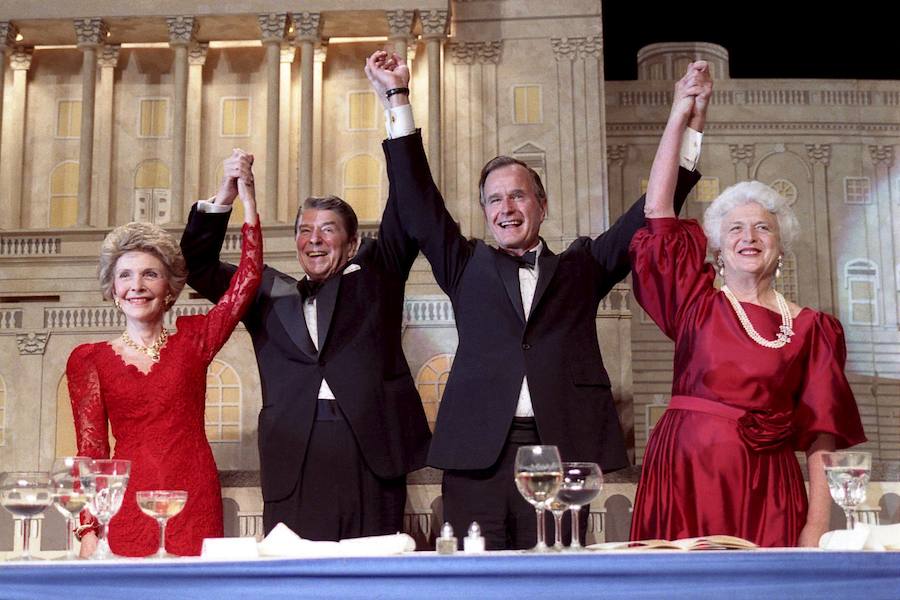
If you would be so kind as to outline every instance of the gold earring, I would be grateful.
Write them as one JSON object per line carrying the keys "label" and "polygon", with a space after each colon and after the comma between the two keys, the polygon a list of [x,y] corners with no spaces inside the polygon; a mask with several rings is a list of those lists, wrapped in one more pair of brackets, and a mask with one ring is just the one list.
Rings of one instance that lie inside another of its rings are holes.
{"label": "gold earring", "polygon": [[720,276],[724,278],[725,274],[725,266],[724,261],[722,258],[721,254],[719,254],[716,259],[716,263],[718,267],[718,272]]}
{"label": "gold earring", "polygon": [[113,299],[115,307],[119,310],[121,311],[122,309],[120,302],[118,298],[119,297],[114,297]]}
{"label": "gold earring", "polygon": [[168,293],[164,299],[164,303],[167,309],[173,304],[175,299],[172,295],[171,293]]}
{"label": "gold earring", "polygon": [[779,255],[776,268],[775,275],[776,278],[780,278],[782,276],[783,262],[783,255]]}

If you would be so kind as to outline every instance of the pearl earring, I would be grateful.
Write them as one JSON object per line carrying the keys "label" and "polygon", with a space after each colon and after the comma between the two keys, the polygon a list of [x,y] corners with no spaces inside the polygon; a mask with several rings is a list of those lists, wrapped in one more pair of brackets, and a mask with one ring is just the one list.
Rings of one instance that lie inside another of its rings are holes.
{"label": "pearl earring", "polygon": [[716,263],[718,267],[718,272],[720,276],[724,278],[725,274],[725,266],[724,261],[721,255],[722,254],[718,255],[716,259]]}

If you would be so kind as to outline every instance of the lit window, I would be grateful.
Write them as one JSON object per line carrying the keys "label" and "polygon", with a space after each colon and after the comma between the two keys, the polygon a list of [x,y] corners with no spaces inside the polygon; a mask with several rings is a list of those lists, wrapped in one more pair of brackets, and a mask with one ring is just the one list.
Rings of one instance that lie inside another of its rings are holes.
{"label": "lit window", "polygon": [[422,401],[430,425],[436,421],[438,410],[447,382],[454,358],[454,354],[438,354],[429,359],[420,369],[416,378],[416,385]]}
{"label": "lit window", "polygon": [[360,221],[375,221],[380,219],[381,205],[381,187],[380,176],[382,168],[378,161],[369,155],[358,155],[348,160],[344,168],[343,191],[343,199],[349,203],[355,210]]}
{"label": "lit window", "polygon": [[856,325],[873,325],[878,324],[877,292],[879,288],[878,281],[878,267],[873,261],[862,259],[847,262],[844,270],[845,286],[849,293],[849,323]]}
{"label": "lit window", "polygon": [[245,137],[250,135],[250,98],[223,98],[221,105],[221,135],[224,137]]}
{"label": "lit window", "polygon": [[216,359],[210,365],[207,371],[207,383],[205,413],[205,426],[207,438],[211,442],[239,442],[241,438],[241,386],[239,378],[234,369],[223,361]]}
{"label": "lit window", "polygon": [[870,181],[868,177],[844,177],[845,204],[867,204],[871,203],[871,196]]}
{"label": "lit window", "polygon": [[513,122],[516,124],[533,124],[542,123],[542,110],[541,87],[537,85],[523,85],[521,86],[513,86],[514,104],[514,115]]}
{"label": "lit window", "polygon": [[711,202],[719,196],[719,179],[716,177],[702,177],[697,184],[692,192],[695,201],[702,202]]}
{"label": "lit window", "polygon": [[50,174],[50,197],[49,226],[53,228],[71,227],[77,223],[78,203],[77,199],[79,180],[79,166],[77,161],[67,161],[57,165]]}
{"label": "lit window", "polygon": [[144,98],[140,100],[140,110],[139,137],[166,137],[168,134],[168,98]]}
{"label": "lit window", "polygon": [[774,181],[769,185],[787,201],[789,205],[793,205],[797,201],[798,193],[797,187],[793,183],[786,179],[781,178]]}
{"label": "lit window", "polygon": [[351,92],[349,95],[349,121],[348,128],[351,130],[372,130],[376,128],[376,98],[374,92]]}
{"label": "lit window", "polygon": [[166,164],[156,158],[141,163],[136,171],[134,187],[134,202],[132,219],[136,221],[162,224],[170,221],[170,171]]}
{"label": "lit window", "polygon": [[58,102],[56,136],[58,138],[80,138],[81,116],[82,103],[78,100],[62,100]]}

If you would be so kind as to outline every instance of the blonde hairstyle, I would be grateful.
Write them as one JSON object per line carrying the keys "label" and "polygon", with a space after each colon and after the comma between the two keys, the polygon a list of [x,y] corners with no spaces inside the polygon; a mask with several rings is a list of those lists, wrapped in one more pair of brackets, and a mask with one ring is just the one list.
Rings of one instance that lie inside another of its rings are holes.
{"label": "blonde hairstyle", "polygon": [[721,250],[721,229],[723,221],[729,212],[735,208],[755,202],[777,218],[780,247],[785,252],[790,250],[793,243],[799,235],[799,222],[786,200],[775,190],[769,186],[758,181],[744,181],[728,187],[714,200],[704,213],[703,227],[710,246],[714,250]]}
{"label": "blonde hairstyle", "polygon": [[103,297],[108,300],[112,299],[114,294],[114,279],[115,267],[119,258],[126,253],[134,251],[145,252],[158,258],[166,268],[166,277],[173,300],[167,304],[166,309],[172,306],[184,288],[188,274],[185,261],[178,243],[172,235],[157,225],[148,223],[132,222],[113,229],[106,237],[101,246],[98,272],[98,276]]}

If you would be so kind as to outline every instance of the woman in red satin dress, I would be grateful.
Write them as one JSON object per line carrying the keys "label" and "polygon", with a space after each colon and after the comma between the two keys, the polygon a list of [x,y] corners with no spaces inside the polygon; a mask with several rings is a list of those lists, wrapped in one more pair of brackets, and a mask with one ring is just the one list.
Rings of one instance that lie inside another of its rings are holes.
{"label": "woman in red satin dress", "polygon": [[[228,290],[207,315],[183,316],[176,319],[177,332],[169,333],[164,326],[164,314],[174,303],[186,280],[186,269],[177,240],[159,226],[135,222],[118,227],[108,235],[101,249],[100,278],[104,297],[111,298],[125,316],[126,328],[122,335],[112,341],[79,345],[71,354],[66,367],[79,455],[109,459],[108,425],[115,439],[115,457],[132,461],[131,476],[121,508],[109,525],[108,538],[113,554],[125,556],[147,556],[157,550],[160,530],[155,520],[141,513],[135,499],[136,491],[160,489],[188,491],[188,499],[182,513],[171,519],[166,530],[166,548],[172,555],[199,555],[203,538],[223,536],[221,492],[216,464],[205,432],[206,369],[255,297],[262,270],[262,240],[255,207],[252,173],[226,172],[238,187],[244,206],[241,261]],[[96,547],[95,523],[85,510],[83,518],[82,558],[91,554]]]}
{"label": "woman in red satin dress", "polygon": [[[815,546],[827,528],[831,504],[820,453],[865,442],[857,406],[844,373],[846,350],[841,324],[832,316],[788,302],[774,288],[781,257],[797,234],[797,221],[786,202],[773,189],[759,182],[742,182],[726,190],[706,211],[703,229],[696,221],[676,219],[673,206],[680,137],[690,117],[707,102],[712,88],[705,63],[697,62],[676,86],[674,104],[650,174],[645,210],[648,225],[634,236],[631,246],[635,294],[640,305],[675,343],[674,380],[670,405],[654,429],[647,446],[633,514],[631,539],[678,538],[720,534],[740,536],[763,546]],[[802,473],[794,451],[805,451],[809,470],[809,502]],[[705,261],[709,244],[725,284],[719,291],[713,285],[717,270]]]}

